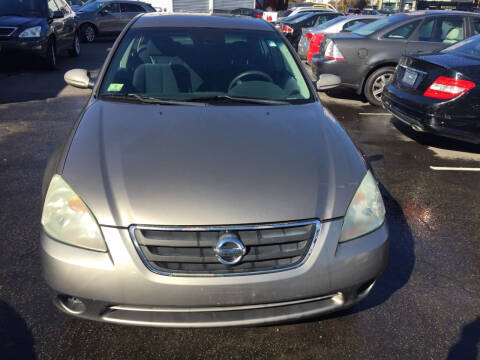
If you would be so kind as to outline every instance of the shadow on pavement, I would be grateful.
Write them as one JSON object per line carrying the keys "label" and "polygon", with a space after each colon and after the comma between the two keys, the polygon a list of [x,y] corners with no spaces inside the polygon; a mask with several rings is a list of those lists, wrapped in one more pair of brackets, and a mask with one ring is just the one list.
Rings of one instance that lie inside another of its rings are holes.
{"label": "shadow on pavement", "polygon": [[420,132],[415,131],[405,124],[397,119],[392,117],[391,121],[394,127],[404,135],[410,138],[418,143],[422,145],[434,147],[443,149],[447,150],[451,150],[472,153],[480,153],[480,145],[470,143],[448,138],[439,136],[433,134]]}
{"label": "shadow on pavement", "polygon": [[326,92],[326,94],[330,97],[338,99],[353,100],[364,102],[366,102],[365,98],[362,96],[357,94],[356,91],[350,88],[343,87],[339,87],[333,89]]}
{"label": "shadow on pavement", "polygon": [[480,316],[476,320],[466,325],[462,330],[461,337],[460,341],[451,348],[448,355],[448,360],[462,359],[465,360],[473,360],[477,359],[478,355],[478,346],[480,343]]}
{"label": "shadow on pavement", "polygon": [[5,303],[0,300],[0,358],[4,360],[23,359],[34,359],[35,357],[33,337],[25,322],[15,311],[15,310]]}

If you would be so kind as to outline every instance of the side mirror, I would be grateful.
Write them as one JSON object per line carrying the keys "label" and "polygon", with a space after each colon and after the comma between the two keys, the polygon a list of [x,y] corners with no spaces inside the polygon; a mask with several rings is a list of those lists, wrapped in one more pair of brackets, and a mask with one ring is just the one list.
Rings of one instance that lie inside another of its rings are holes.
{"label": "side mirror", "polygon": [[318,79],[316,83],[316,87],[318,91],[325,91],[336,87],[340,85],[341,84],[341,80],[338,76],[331,74],[321,74]]}
{"label": "side mirror", "polygon": [[64,15],[62,11],[58,10],[56,11],[54,11],[52,15],[52,19],[59,19],[64,18]]}
{"label": "side mirror", "polygon": [[101,10],[99,13],[101,16],[105,16],[110,12],[106,9]]}
{"label": "side mirror", "polygon": [[69,85],[82,89],[84,89],[93,88],[94,84],[94,82],[90,79],[89,74],[87,70],[81,69],[74,69],[65,73],[64,78],[65,82]]}

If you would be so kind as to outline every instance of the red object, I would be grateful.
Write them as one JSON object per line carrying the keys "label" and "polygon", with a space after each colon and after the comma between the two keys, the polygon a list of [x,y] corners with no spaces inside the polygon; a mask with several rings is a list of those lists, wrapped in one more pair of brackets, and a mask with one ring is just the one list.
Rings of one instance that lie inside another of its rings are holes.
{"label": "red object", "polygon": [[308,40],[310,41],[312,38],[313,34],[309,32],[308,31],[305,35]]}
{"label": "red object", "polygon": [[284,25],[282,30],[283,30],[284,33],[291,34],[294,32],[294,29],[287,25]]}
{"label": "red object", "polygon": [[309,45],[309,48],[307,52],[307,60],[311,62],[314,54],[319,52],[321,44],[322,44],[325,34],[324,33],[312,34],[310,32],[311,37]]}
{"label": "red object", "polygon": [[254,17],[262,19],[263,17],[263,15],[259,13],[255,13],[254,16]]}
{"label": "red object", "polygon": [[424,96],[437,99],[451,99],[456,97],[471,90],[475,85],[475,83],[471,81],[452,78],[440,76],[431,84],[425,92]]}
{"label": "red object", "polygon": [[269,22],[273,20],[272,16],[268,15],[267,17],[267,21],[269,21]]}

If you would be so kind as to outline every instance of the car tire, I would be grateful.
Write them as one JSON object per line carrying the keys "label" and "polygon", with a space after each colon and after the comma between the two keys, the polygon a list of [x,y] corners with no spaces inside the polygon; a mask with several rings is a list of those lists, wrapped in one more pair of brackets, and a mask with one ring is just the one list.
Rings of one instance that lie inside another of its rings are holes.
{"label": "car tire", "polygon": [[70,56],[75,57],[81,56],[80,55],[81,49],[80,44],[80,40],[77,32],[75,32],[74,38],[73,42],[72,47],[69,51]]}
{"label": "car tire", "polygon": [[82,40],[85,42],[91,43],[95,41],[96,35],[96,31],[93,25],[89,24],[85,24],[81,26],[80,30],[81,32]]}
{"label": "car tire", "polygon": [[375,106],[382,106],[381,97],[382,92],[384,87],[391,79],[395,70],[395,68],[391,66],[385,66],[374,71],[368,78],[365,83],[364,90],[364,95],[367,100],[371,104]]}
{"label": "car tire", "polygon": [[50,39],[47,44],[47,48],[44,60],[45,62],[45,67],[49,70],[55,70],[56,68],[57,62],[57,58],[55,42],[53,39]]}

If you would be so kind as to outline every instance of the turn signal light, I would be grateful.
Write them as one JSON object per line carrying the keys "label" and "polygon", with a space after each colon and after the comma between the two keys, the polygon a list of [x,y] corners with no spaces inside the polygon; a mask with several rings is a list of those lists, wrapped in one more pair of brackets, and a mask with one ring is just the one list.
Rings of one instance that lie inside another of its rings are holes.
{"label": "turn signal light", "polygon": [[471,81],[452,78],[440,76],[432,83],[424,93],[424,96],[437,99],[451,99],[456,97],[471,90],[475,85],[475,83]]}

